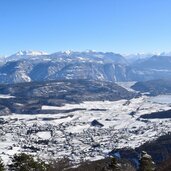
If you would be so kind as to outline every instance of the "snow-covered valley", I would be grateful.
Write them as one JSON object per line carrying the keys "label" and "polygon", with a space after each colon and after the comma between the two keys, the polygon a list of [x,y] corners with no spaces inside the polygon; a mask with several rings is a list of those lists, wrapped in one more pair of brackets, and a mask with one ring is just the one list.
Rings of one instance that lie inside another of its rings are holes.
{"label": "snow-covered valley", "polygon": [[[7,163],[10,161],[10,157],[16,153],[27,152],[44,159],[59,158],[66,156],[75,162],[88,159],[95,160],[105,157],[111,150],[124,147],[130,147],[134,148],[148,141],[154,140],[154,139],[171,131],[171,119],[144,119],[140,118],[141,115],[171,109],[171,105],[168,103],[152,102],[151,97],[145,96],[129,100],[109,101],[88,101],[78,104],[67,104],[61,107],[53,106],[42,106],[42,110],[70,110],[72,111],[67,113],[49,114],[25,115],[15,114],[7,116],[1,116],[0,121],[0,154],[3,160]],[[76,109],[78,110],[71,110]]]}

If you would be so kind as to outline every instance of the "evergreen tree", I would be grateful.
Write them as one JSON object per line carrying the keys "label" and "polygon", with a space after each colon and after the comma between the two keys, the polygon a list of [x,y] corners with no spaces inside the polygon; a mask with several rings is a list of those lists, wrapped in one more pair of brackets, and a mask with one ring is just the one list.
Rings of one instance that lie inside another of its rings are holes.
{"label": "evergreen tree", "polygon": [[9,170],[14,171],[47,171],[48,165],[44,162],[40,160],[36,161],[34,159],[31,155],[27,155],[27,154],[22,153],[18,155],[14,155],[13,160],[12,158],[12,163],[9,167]]}
{"label": "evergreen tree", "polygon": [[143,151],[141,155],[140,162],[140,164],[139,171],[154,171],[155,169],[155,165],[153,161],[152,162],[152,157],[145,152]]}
{"label": "evergreen tree", "polygon": [[119,163],[118,165],[118,162],[116,158],[112,157],[111,159],[111,163],[106,167],[104,167],[103,171],[121,171],[121,167]]}

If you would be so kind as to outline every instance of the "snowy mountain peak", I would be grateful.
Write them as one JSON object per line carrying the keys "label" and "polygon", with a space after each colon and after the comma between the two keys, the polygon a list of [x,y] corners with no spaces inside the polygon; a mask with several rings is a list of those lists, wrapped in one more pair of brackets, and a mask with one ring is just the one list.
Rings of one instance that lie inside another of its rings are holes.
{"label": "snowy mountain peak", "polygon": [[67,50],[62,53],[69,55],[74,51],[70,50]]}
{"label": "snowy mountain peak", "polygon": [[163,52],[159,55],[162,56],[171,56],[171,52]]}
{"label": "snowy mountain peak", "polygon": [[25,51],[20,51],[13,55],[18,56],[34,56],[47,55],[47,53],[42,51],[34,51],[29,50]]}

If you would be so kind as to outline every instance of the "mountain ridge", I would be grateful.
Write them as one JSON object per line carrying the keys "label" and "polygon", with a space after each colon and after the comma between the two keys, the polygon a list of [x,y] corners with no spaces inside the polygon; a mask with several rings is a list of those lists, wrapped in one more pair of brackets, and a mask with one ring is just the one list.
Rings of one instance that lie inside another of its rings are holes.
{"label": "mountain ridge", "polygon": [[84,79],[116,82],[121,81],[148,81],[146,80],[165,78],[171,77],[171,56],[154,56],[146,58],[140,59],[130,63],[124,56],[111,52],[98,52],[89,50],[89,51],[78,52],[76,51],[70,51],[58,52],[50,54],[38,51],[21,51],[15,54],[5,58],[1,59],[0,64],[0,83],[5,83],[7,84],[23,82],[39,81],[43,81],[65,79]]}

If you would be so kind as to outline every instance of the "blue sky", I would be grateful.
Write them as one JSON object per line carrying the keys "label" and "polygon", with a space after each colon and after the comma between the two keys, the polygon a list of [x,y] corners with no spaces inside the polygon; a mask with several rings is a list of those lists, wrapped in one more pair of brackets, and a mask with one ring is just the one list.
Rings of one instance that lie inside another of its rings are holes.
{"label": "blue sky", "polygon": [[49,52],[49,53],[67,49],[83,51],[81,50],[91,49],[99,51],[111,51],[119,53],[154,52],[171,51],[171,0],[0,0],[0,54],[8,55],[20,50],[43,50]]}

